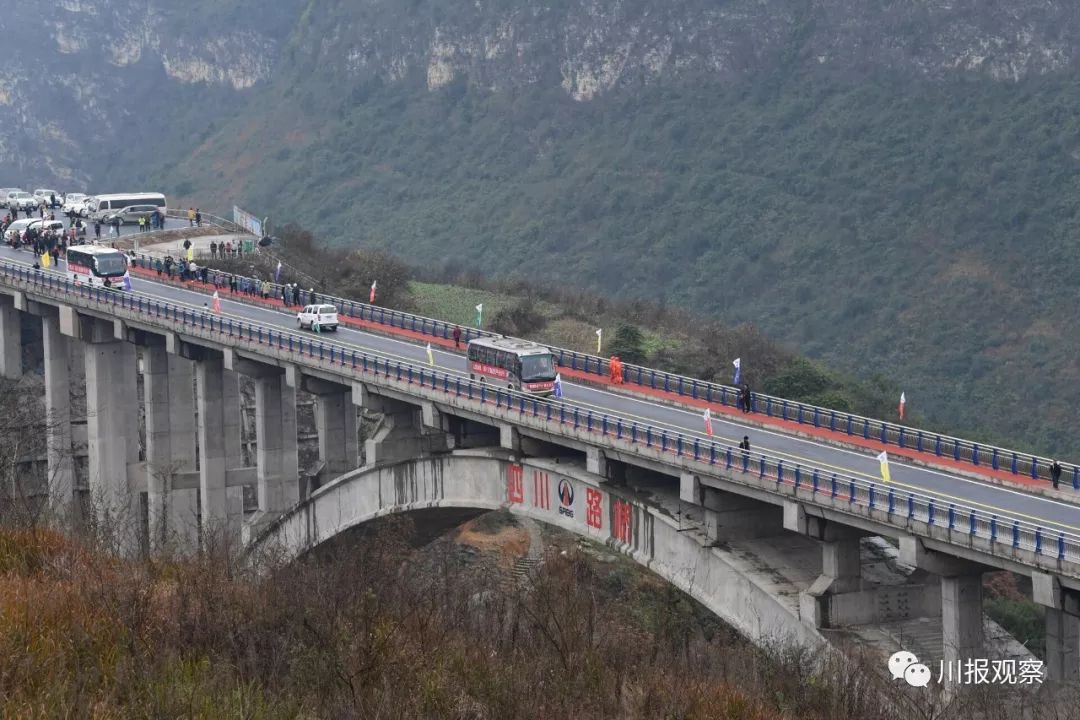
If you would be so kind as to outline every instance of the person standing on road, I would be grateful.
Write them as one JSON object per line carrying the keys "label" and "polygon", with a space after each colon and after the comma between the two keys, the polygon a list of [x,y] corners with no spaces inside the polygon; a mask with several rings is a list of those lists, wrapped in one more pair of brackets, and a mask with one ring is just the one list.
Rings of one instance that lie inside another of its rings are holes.
{"label": "person standing on road", "polygon": [[194,226],[195,216],[195,212],[193,207],[189,207],[188,212],[189,226]]}
{"label": "person standing on road", "polygon": [[197,208],[195,214],[195,223],[196,227],[201,227],[201,210]]}
{"label": "person standing on road", "polygon": [[452,335],[456,349],[460,349],[460,344],[462,333],[460,326],[455,325],[453,330]]}
{"label": "person standing on road", "polygon": [[210,250],[212,259],[217,259],[217,244],[214,240],[210,244]]}
{"label": "person standing on road", "polygon": [[1062,469],[1057,460],[1054,460],[1050,468],[1050,472],[1052,483],[1054,490],[1059,489],[1059,485]]}
{"label": "person standing on road", "polygon": [[740,391],[740,406],[744,413],[748,413],[751,412],[752,403],[750,390],[748,385],[744,384]]}
{"label": "person standing on road", "polygon": [[294,305],[300,305],[300,290],[297,283],[294,282],[292,285],[292,296]]}

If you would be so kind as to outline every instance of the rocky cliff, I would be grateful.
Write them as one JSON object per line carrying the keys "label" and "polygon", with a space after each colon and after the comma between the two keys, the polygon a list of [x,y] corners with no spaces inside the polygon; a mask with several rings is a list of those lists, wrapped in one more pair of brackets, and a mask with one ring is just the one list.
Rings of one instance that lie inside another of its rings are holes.
{"label": "rocky cliff", "polygon": [[[538,85],[558,86],[573,99],[585,102],[607,91],[681,79],[728,78],[780,64],[820,65],[851,73],[884,67],[936,78],[965,72],[1008,81],[1073,68],[1080,48],[1080,5],[1061,1],[890,0],[872,4],[835,0],[729,0],[719,3],[702,0],[574,0],[540,3],[499,0],[460,3],[447,0],[360,0],[355,2],[300,0],[194,0],[182,3],[147,0],[60,0],[53,5],[0,0],[0,30],[7,52],[0,74],[0,182],[83,186],[131,136],[149,140],[157,133],[197,132],[226,111],[241,112],[253,89],[301,66],[341,84],[374,77],[390,83],[418,77],[432,91],[459,79],[495,91]],[[200,113],[189,113],[187,104],[203,102]]]}

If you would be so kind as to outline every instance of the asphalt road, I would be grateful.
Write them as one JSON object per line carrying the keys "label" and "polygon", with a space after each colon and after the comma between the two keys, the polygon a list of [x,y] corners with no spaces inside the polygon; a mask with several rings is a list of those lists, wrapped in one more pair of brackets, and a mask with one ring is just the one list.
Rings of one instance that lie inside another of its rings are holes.
{"label": "asphalt road", "polygon": [[[953,475],[941,470],[906,464],[896,457],[890,461],[892,485],[897,491],[914,491],[997,514],[1003,520],[1013,518],[1038,524],[1050,529],[1080,533],[1080,506],[977,480]],[[713,419],[714,440],[736,445],[744,435],[749,436],[751,448],[786,458],[791,462],[874,481],[881,481],[878,461],[871,455],[773,431],[743,425],[723,415],[715,415]],[[652,403],[647,400],[564,381],[564,400],[583,409],[596,410],[705,439],[702,416],[698,411]],[[420,364],[428,363],[424,345],[341,326],[337,333],[326,334],[326,339],[361,350]],[[221,297],[223,314],[277,328],[296,330],[295,314],[229,301],[227,294]],[[158,283],[141,277],[132,279],[133,291],[167,301],[178,302],[201,308],[210,300],[204,294]],[[435,348],[434,359],[439,369],[468,377],[463,355]],[[31,264],[27,253],[2,247],[0,258]]]}

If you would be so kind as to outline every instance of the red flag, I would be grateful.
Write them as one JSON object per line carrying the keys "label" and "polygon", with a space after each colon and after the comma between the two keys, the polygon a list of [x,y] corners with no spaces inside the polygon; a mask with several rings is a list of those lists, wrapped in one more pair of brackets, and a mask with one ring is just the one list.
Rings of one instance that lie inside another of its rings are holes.
{"label": "red flag", "polygon": [[369,304],[374,304],[376,299],[376,293],[377,281],[373,281],[370,289],[369,298]]}
{"label": "red flag", "polygon": [[221,312],[221,303],[219,295],[217,291],[214,292],[212,302],[213,300],[213,312],[220,314]]}
{"label": "red flag", "polygon": [[704,421],[705,431],[708,436],[713,436],[713,430],[711,414],[710,409],[705,409],[703,417]]}
{"label": "red flag", "polygon": [[899,403],[898,410],[900,419],[903,420],[905,415],[905,408],[906,400],[905,393],[902,392]]}

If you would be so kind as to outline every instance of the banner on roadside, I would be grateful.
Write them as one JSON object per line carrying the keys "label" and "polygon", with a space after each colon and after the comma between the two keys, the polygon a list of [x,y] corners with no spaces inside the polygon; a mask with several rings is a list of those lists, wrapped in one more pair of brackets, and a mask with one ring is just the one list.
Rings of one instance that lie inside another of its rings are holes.
{"label": "banner on roadside", "polygon": [[249,232],[257,237],[263,237],[263,232],[262,221],[250,213],[234,205],[233,210],[233,221],[238,225],[244,228]]}

